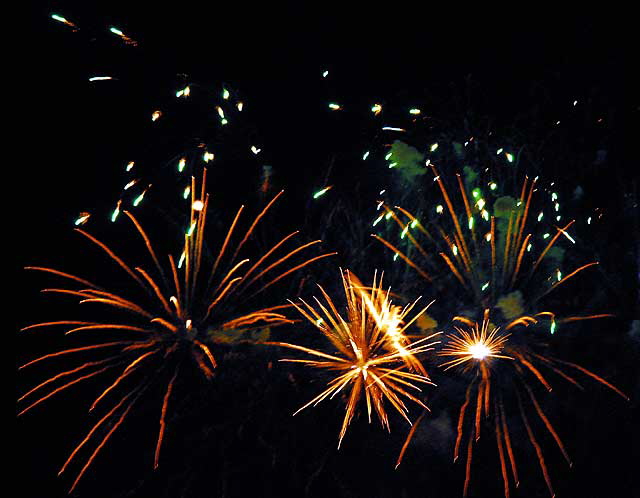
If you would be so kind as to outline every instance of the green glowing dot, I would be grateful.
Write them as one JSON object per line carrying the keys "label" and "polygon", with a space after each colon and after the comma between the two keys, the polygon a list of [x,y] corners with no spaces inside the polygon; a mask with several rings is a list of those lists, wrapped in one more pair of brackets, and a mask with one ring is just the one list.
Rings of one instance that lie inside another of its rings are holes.
{"label": "green glowing dot", "polygon": [[489,186],[491,190],[495,190],[497,188],[497,184],[495,182],[491,182],[490,181]]}
{"label": "green glowing dot", "polygon": [[553,319],[550,326],[550,333],[553,335],[556,329],[556,323]]}
{"label": "green glowing dot", "polygon": [[366,160],[368,157],[370,153],[369,151],[366,151],[362,157],[362,160]]}
{"label": "green glowing dot", "polygon": [[438,147],[439,146],[438,143],[435,143],[430,146],[430,152],[434,152]]}
{"label": "green glowing dot", "polygon": [[514,159],[514,156],[512,154],[508,153],[506,153],[506,157],[509,163],[512,163]]}
{"label": "green glowing dot", "polygon": [[124,36],[123,32],[118,29],[114,27],[110,27],[110,31],[115,34],[119,36]]}
{"label": "green glowing dot", "polygon": [[223,99],[227,100],[229,98],[230,94],[230,92],[225,88],[223,88],[222,97]]}

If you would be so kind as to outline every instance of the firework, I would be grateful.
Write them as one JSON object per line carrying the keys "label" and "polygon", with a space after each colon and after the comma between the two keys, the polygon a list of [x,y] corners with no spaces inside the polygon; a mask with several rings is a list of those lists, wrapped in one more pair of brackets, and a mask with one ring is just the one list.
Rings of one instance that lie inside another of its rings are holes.
{"label": "firework", "polygon": [[[533,430],[530,418],[535,417],[540,419],[552,437],[569,465],[571,461],[564,444],[534,394],[534,385],[542,385],[547,392],[552,390],[548,375],[553,374],[560,377],[582,390],[582,386],[574,376],[574,372],[579,372],[608,387],[624,398],[629,399],[623,392],[599,376],[579,365],[561,360],[545,354],[541,345],[534,340],[536,334],[522,328],[533,324],[537,321],[532,317],[509,325],[510,332],[494,325],[490,320],[490,310],[486,309],[481,323],[462,317],[455,317],[453,321],[461,324],[454,327],[455,332],[446,335],[438,355],[446,360],[441,366],[446,370],[453,369],[462,378],[469,381],[464,401],[459,410],[454,455],[454,462],[459,458],[463,442],[466,438],[466,457],[463,496],[467,495],[470,483],[474,445],[479,441],[483,422],[495,433],[505,497],[509,497],[512,484],[518,487],[519,481],[514,446],[511,439],[508,414],[507,395],[515,396],[520,421],[536,454],[540,468],[550,493],[554,497],[554,492],[542,449]],[[398,460],[398,466],[413,435],[413,430],[408,436]]]}
{"label": "firework", "polygon": [[[255,229],[282,193],[277,194],[255,218],[243,234],[240,230],[243,205],[237,212],[217,253],[210,258],[205,253],[205,227],[209,197],[206,191],[206,169],[199,189],[193,177],[191,184],[191,207],[182,252],[178,257],[168,256],[169,268],[162,265],[148,236],[134,216],[124,211],[143,241],[152,263],[152,268],[132,267],[106,245],[82,229],[76,230],[101,248],[137,285],[128,287],[126,293],[113,292],[74,275],[50,268],[34,267],[27,268],[55,275],[73,283],[75,287],[47,288],[43,292],[66,295],[83,303],[100,304],[111,315],[116,311],[124,312],[122,320],[96,321],[69,320],[39,323],[28,326],[24,330],[63,326],[69,328],[65,335],[91,334],[89,343],[42,356],[26,363],[23,368],[51,360],[84,357],[84,361],[47,379],[23,395],[18,402],[26,405],[19,413],[24,414],[58,393],[93,377],[106,378],[106,386],[91,404],[91,409],[111,403],[110,407],[73,451],[59,473],[64,472],[80,453],[94,447],[72,485],[72,491],[110,437],[153,384],[164,383],[157,440],[154,456],[154,467],[158,466],[172,394],[179,379],[179,372],[191,363],[208,379],[212,378],[217,365],[213,343],[219,338],[269,326],[293,322],[282,313],[288,304],[261,307],[251,304],[256,296],[294,272],[335,253],[322,254],[294,264],[300,253],[321,242],[317,240],[284,250],[298,232],[288,234],[255,260],[244,258],[245,246]],[[100,333],[109,335],[110,339],[100,339]],[[113,340],[114,333],[123,335]],[[87,354],[94,356],[86,362]]]}
{"label": "firework", "polygon": [[409,422],[408,409],[403,399],[411,400],[426,409],[426,405],[412,392],[421,391],[417,384],[433,384],[415,355],[431,350],[435,342],[427,343],[433,336],[427,337],[411,342],[405,334],[408,327],[425,311],[426,307],[405,324],[405,319],[415,306],[417,300],[403,308],[392,305],[388,292],[382,289],[382,277],[377,281],[375,277],[372,288],[364,287],[354,275],[347,271],[341,274],[346,300],[346,317],[341,316],[330,296],[318,285],[325,302],[314,298],[318,309],[301,299],[299,303],[292,303],[301,314],[306,318],[330,341],[337,352],[331,354],[290,343],[272,343],[308,353],[314,359],[286,359],[280,361],[299,362],[312,367],[337,373],[324,391],[300,408],[295,414],[328,398],[332,398],[342,391],[349,391],[345,414],[339,436],[339,447],[361,399],[365,397],[369,422],[374,409],[383,427],[390,429],[385,400]]}
{"label": "firework", "polygon": [[[427,281],[449,286],[451,280],[463,289],[467,299],[476,309],[499,308],[504,318],[516,325],[530,314],[549,321],[549,330],[554,333],[559,323],[613,316],[609,314],[567,317],[556,321],[556,313],[546,310],[540,311],[538,304],[541,299],[583,271],[596,266],[599,262],[591,262],[580,266],[563,275],[560,267],[563,251],[555,248],[561,236],[575,244],[569,230],[574,222],[570,221],[564,226],[554,226],[556,234],[552,235],[541,227],[542,216],[538,214],[536,223],[532,226],[532,198],[536,188],[536,179],[525,178],[518,199],[505,196],[496,199],[493,206],[493,214],[489,214],[487,202],[480,188],[468,189],[460,175],[455,175],[463,211],[456,210],[456,200],[449,192],[435,166],[430,164],[445,204],[436,206],[436,220],[433,228],[427,229],[416,216],[400,206],[393,208],[386,206],[383,215],[393,219],[401,229],[400,239],[409,246],[405,251],[378,234],[372,235]],[[446,213],[451,223],[448,231],[445,218]],[[488,182],[489,190],[494,190],[495,182]],[[557,198],[551,197],[557,207]],[[534,246],[543,248],[536,252]]]}

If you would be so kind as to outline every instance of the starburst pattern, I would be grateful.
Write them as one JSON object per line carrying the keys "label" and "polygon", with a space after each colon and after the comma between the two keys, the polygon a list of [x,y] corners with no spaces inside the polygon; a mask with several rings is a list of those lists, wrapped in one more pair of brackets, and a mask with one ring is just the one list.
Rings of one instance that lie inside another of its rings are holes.
{"label": "starburst pattern", "polygon": [[[62,326],[71,328],[65,334],[75,336],[90,332],[89,341],[80,346],[45,355],[28,362],[22,368],[56,359],[81,358],[80,364],[50,377],[23,395],[19,401],[28,405],[20,411],[21,416],[58,393],[93,377],[111,379],[91,404],[90,410],[110,402],[111,406],[73,451],[59,472],[65,471],[79,453],[92,443],[95,447],[73,483],[72,490],[108,440],[151,386],[164,385],[153,466],[158,467],[171,397],[179,378],[179,372],[189,363],[195,365],[207,379],[211,379],[218,364],[212,346],[212,336],[293,322],[282,313],[289,304],[277,304],[267,307],[257,306],[255,298],[284,278],[311,263],[335,253],[328,253],[298,261],[296,255],[321,242],[317,240],[285,250],[286,245],[298,232],[288,234],[255,260],[242,257],[256,227],[283,192],[278,193],[255,218],[243,234],[239,228],[244,205],[238,210],[216,253],[210,258],[205,252],[205,228],[209,199],[206,189],[206,169],[199,190],[192,177],[190,211],[182,251],[178,258],[168,255],[168,270],[161,265],[155,249],[141,225],[131,213],[125,212],[143,241],[153,265],[150,269],[132,267],[105,244],[81,229],[76,230],[103,250],[114,263],[137,285],[127,286],[124,292],[110,291],[87,280],[55,269],[39,267],[27,268],[59,276],[78,285],[74,287],[48,288],[42,291],[77,298],[80,304],[100,304],[110,317],[121,311],[123,320],[95,321],[68,320],[33,324],[22,330]],[[101,337],[112,337],[114,333],[122,334],[120,338],[106,340]]]}
{"label": "starburst pattern", "polygon": [[[484,418],[495,434],[504,488],[505,497],[509,497],[512,484],[518,487],[519,481],[514,447],[510,433],[509,413],[506,399],[515,397],[519,419],[535,452],[542,473],[550,493],[554,497],[553,487],[543,452],[530,420],[531,412],[540,419],[569,465],[571,460],[562,440],[542,408],[535,394],[535,384],[550,392],[552,388],[549,378],[551,374],[558,376],[579,388],[584,389],[571,371],[583,373],[628,400],[624,393],[601,377],[579,365],[554,358],[544,351],[535,339],[536,331],[529,335],[526,327],[535,325],[536,319],[522,320],[510,324],[511,333],[502,330],[490,321],[490,311],[486,308],[481,324],[464,317],[455,317],[454,321],[460,324],[455,326],[453,333],[445,335],[443,348],[438,352],[438,356],[448,359],[441,366],[446,370],[455,369],[460,377],[469,381],[464,400],[459,411],[453,461],[458,460],[464,439],[466,438],[466,458],[463,496],[467,495],[470,483],[474,445],[479,441]],[[409,434],[398,460],[399,465],[414,433],[413,429]]]}
{"label": "starburst pattern", "polygon": [[427,409],[425,403],[417,397],[420,390],[417,384],[433,384],[415,356],[432,349],[435,342],[428,342],[434,335],[411,342],[405,334],[406,328],[424,312],[426,307],[405,324],[404,320],[418,302],[416,301],[402,309],[393,305],[390,300],[388,291],[382,290],[382,278],[374,281],[373,287],[366,288],[349,270],[341,274],[347,304],[345,318],[339,312],[330,296],[318,285],[325,302],[314,298],[318,309],[301,299],[299,303],[292,303],[300,313],[312,323],[334,347],[337,353],[333,354],[289,343],[273,343],[278,345],[305,352],[315,359],[286,359],[281,361],[298,362],[318,369],[338,372],[324,391],[300,408],[297,413],[328,398],[332,398],[342,391],[348,391],[345,414],[339,436],[339,447],[361,399],[365,398],[369,422],[374,409],[383,427],[390,429],[385,401],[410,423],[408,408],[403,399],[410,400]]}
{"label": "starburst pattern", "polygon": [[387,215],[395,220],[401,230],[401,239],[406,239],[414,255],[378,235],[372,235],[427,281],[443,285],[459,285],[470,303],[479,309],[499,307],[508,320],[527,319],[527,315],[535,315],[539,319],[547,319],[552,334],[559,323],[613,316],[608,314],[565,317],[556,321],[556,312],[541,309],[539,304],[543,298],[585,270],[595,267],[599,262],[591,262],[573,269],[565,275],[556,266],[551,277],[540,273],[542,267],[551,261],[550,254],[561,237],[575,243],[568,231],[574,222],[570,221],[562,227],[554,226],[555,234],[539,233],[542,244],[540,251],[534,249],[534,233],[541,232],[539,224],[531,225],[532,201],[538,180],[525,178],[518,198],[503,197],[496,200],[492,215],[487,209],[487,202],[478,188],[469,193],[460,175],[455,175],[460,199],[453,197],[435,166],[430,164],[449,217],[444,219],[445,207],[438,205],[438,216],[432,228],[427,229],[416,216],[400,206],[393,207],[385,206]]}

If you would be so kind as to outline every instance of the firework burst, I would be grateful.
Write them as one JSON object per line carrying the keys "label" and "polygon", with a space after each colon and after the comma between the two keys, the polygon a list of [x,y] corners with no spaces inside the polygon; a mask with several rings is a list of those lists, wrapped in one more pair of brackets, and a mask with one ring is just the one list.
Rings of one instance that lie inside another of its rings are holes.
{"label": "firework burst", "polygon": [[[181,253],[178,258],[168,255],[168,268],[163,267],[148,236],[134,216],[125,212],[143,241],[154,265],[149,269],[133,268],[106,245],[83,230],[76,230],[101,248],[137,285],[128,287],[125,293],[113,292],[79,277],[52,268],[34,267],[27,268],[63,277],[77,286],[43,289],[45,293],[61,294],[79,300],[80,304],[92,303],[101,305],[108,314],[123,312],[122,321],[85,321],[71,320],[37,323],[22,330],[55,327],[70,327],[66,335],[91,334],[89,343],[42,356],[26,363],[23,368],[54,359],[85,358],[74,367],[60,372],[34,387],[21,397],[19,402],[26,405],[19,413],[24,414],[58,393],[93,377],[107,378],[107,385],[91,404],[91,411],[99,405],[112,405],[73,451],[61,469],[62,474],[80,453],[94,447],[72,485],[72,491],[96,456],[141,398],[155,384],[164,383],[153,467],[158,467],[171,398],[181,370],[191,363],[208,379],[213,377],[217,362],[212,346],[218,336],[293,322],[281,313],[291,305],[257,306],[254,298],[290,274],[334,253],[323,254],[299,261],[299,254],[321,241],[317,240],[284,250],[298,232],[288,234],[255,260],[243,257],[254,230],[282,193],[277,194],[255,218],[243,234],[239,228],[244,205],[237,212],[216,254],[211,257],[205,253],[205,227],[209,198],[206,192],[206,169],[199,189],[192,177],[189,219]],[[112,341],[113,333],[122,335]],[[100,339],[108,333],[111,340]]]}
{"label": "firework burst", "polygon": [[[547,319],[552,335],[560,323],[614,316],[603,314],[565,317],[557,320],[555,312],[540,309],[539,302],[550,293],[585,270],[596,266],[599,262],[590,262],[563,274],[556,258],[563,250],[554,251],[560,237],[576,243],[568,231],[573,224],[573,220],[561,227],[554,225],[555,233],[539,233],[543,212],[537,215],[538,224],[531,225],[532,200],[538,179],[525,178],[518,198],[500,197],[494,203],[493,214],[489,213],[487,203],[480,189],[476,188],[469,192],[461,176],[456,175],[463,215],[456,208],[455,198],[450,194],[435,166],[430,164],[444,201],[444,205],[437,205],[438,219],[448,212],[451,229],[447,230],[445,220],[437,220],[433,229],[427,230],[416,216],[400,206],[393,208],[385,206],[387,215],[395,221],[401,229],[401,240],[408,240],[408,249],[404,251],[379,235],[372,235],[426,280],[441,285],[459,285],[475,309],[498,308],[509,323],[504,329],[527,322]],[[534,234],[540,235],[542,249],[536,253],[535,248],[540,241],[534,241]],[[490,189],[494,190],[496,183],[489,182]]]}
{"label": "firework burst", "polygon": [[304,352],[316,358],[313,359],[285,359],[280,361],[297,362],[319,369],[337,372],[324,391],[300,408],[297,413],[343,391],[349,391],[345,413],[339,436],[339,447],[361,399],[365,398],[369,420],[374,409],[383,427],[390,429],[385,400],[409,422],[408,409],[403,399],[410,400],[427,409],[423,401],[416,396],[421,391],[417,384],[433,384],[416,356],[431,349],[435,342],[428,342],[434,335],[411,342],[404,332],[428,307],[424,308],[405,323],[405,319],[417,304],[417,300],[403,308],[392,304],[389,290],[383,291],[381,279],[374,278],[372,287],[365,287],[349,270],[341,274],[347,305],[345,318],[339,312],[330,296],[318,285],[326,303],[314,297],[318,309],[301,299],[299,303],[292,303],[301,314],[306,318],[331,342],[337,353],[331,354],[290,343],[272,343]]}
{"label": "firework burst", "polygon": [[[510,425],[505,401],[508,395],[515,397],[519,419],[535,452],[542,473],[550,494],[555,496],[542,448],[534,432],[530,417],[535,416],[540,420],[554,440],[568,464],[573,464],[560,437],[542,408],[534,392],[534,385],[542,386],[547,392],[552,390],[550,375],[558,376],[579,388],[584,389],[575,376],[575,372],[580,372],[628,399],[624,393],[601,377],[579,365],[555,358],[545,353],[541,345],[532,339],[539,330],[530,335],[524,327],[534,324],[535,319],[510,324],[513,333],[502,330],[490,322],[490,310],[486,309],[481,323],[462,317],[455,317],[454,332],[446,335],[438,355],[447,360],[440,365],[446,370],[454,369],[461,378],[469,381],[464,400],[459,411],[453,461],[458,461],[461,451],[466,452],[465,475],[463,496],[467,495],[470,483],[474,445],[479,441],[483,423],[490,426],[495,435],[504,487],[504,496],[509,498],[512,485],[519,486],[519,480],[514,448],[510,434]],[[398,459],[399,464],[413,435],[412,429]],[[466,438],[466,451],[461,449]]]}

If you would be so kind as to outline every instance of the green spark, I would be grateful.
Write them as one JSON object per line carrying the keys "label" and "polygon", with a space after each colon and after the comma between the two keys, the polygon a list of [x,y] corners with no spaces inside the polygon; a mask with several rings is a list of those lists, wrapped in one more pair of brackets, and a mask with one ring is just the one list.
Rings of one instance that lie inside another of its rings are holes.
{"label": "green spark", "polygon": [[133,202],[133,206],[136,207],[141,203],[143,199],[146,192],[147,191],[143,191]]}
{"label": "green spark", "polygon": [[313,194],[313,198],[316,199],[323,195],[329,190],[330,190],[331,186],[327,187],[326,187],[318,191]]}

